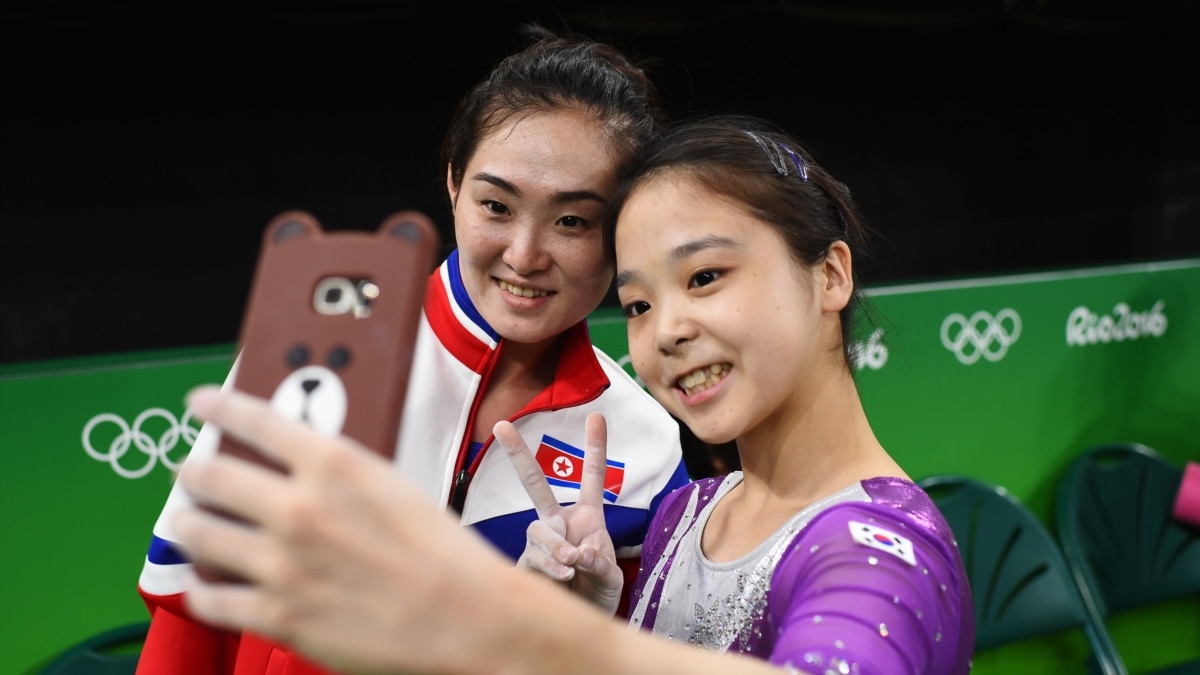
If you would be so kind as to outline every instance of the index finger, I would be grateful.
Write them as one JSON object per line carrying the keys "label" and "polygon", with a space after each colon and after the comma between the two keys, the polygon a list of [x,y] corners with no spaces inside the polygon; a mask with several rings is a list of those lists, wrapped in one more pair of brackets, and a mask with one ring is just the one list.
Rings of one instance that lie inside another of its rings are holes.
{"label": "index finger", "polygon": [[187,395],[187,404],[198,417],[217,426],[222,432],[251,446],[290,470],[302,455],[299,451],[319,433],[300,421],[287,418],[272,410],[267,402],[254,396],[233,389],[219,390],[216,386],[206,385],[194,389]]}
{"label": "index finger", "polygon": [[603,505],[604,485],[607,473],[607,461],[606,452],[607,436],[606,421],[602,413],[594,412],[586,417],[585,428],[584,462],[581,481],[579,503],[599,507]]}
{"label": "index finger", "polygon": [[539,518],[544,520],[557,513],[560,507],[542,470],[520,434],[510,421],[500,421],[493,428],[493,436],[504,448],[526,491],[532,501]]}

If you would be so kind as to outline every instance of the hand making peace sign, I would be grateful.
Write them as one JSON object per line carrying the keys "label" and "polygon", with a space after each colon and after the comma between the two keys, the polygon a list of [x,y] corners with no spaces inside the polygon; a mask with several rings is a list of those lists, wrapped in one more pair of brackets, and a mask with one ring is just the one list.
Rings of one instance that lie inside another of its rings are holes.
{"label": "hand making peace sign", "polygon": [[603,505],[607,435],[605,418],[599,413],[591,413],[587,418],[585,428],[584,462],[579,501],[566,507],[559,504],[540,466],[513,424],[501,420],[493,429],[496,440],[504,447],[536,509],[539,519],[528,526],[526,548],[517,562],[566,584],[573,591],[603,608],[611,615],[617,611],[623,586],[623,574],[616,561],[614,545],[606,527]]}

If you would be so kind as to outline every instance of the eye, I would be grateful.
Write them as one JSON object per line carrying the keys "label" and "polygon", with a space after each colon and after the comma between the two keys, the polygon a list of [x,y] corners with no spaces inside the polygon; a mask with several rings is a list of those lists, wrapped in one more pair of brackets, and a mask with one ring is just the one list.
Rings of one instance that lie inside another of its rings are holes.
{"label": "eye", "polygon": [[565,216],[559,219],[558,224],[568,229],[579,229],[587,226],[588,222],[584,219],[577,216]]}
{"label": "eye", "polygon": [[509,210],[507,206],[500,202],[492,200],[486,200],[482,202],[483,207],[493,215],[509,215]]}
{"label": "eye", "polygon": [[721,272],[714,270],[704,270],[693,275],[689,281],[689,288],[703,287],[715,282],[720,277]]}
{"label": "eye", "polygon": [[332,349],[329,353],[327,359],[328,365],[335,370],[339,370],[345,367],[351,361],[351,353],[349,349],[343,346],[339,346]]}
{"label": "eye", "polygon": [[644,313],[650,309],[650,305],[646,302],[642,301],[635,301],[630,303],[622,305],[621,308],[623,315],[627,318],[634,318]]}
{"label": "eye", "polygon": [[287,351],[286,358],[287,363],[291,368],[296,368],[301,366],[308,362],[309,358],[309,349],[303,344],[296,344]]}

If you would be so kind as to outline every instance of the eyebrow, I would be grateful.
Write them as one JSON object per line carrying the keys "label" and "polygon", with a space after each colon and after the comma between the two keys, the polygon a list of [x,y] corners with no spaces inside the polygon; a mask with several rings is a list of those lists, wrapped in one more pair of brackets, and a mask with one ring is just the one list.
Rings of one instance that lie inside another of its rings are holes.
{"label": "eyebrow", "polygon": [[[571,191],[563,191],[555,193],[552,198],[553,203],[562,204],[590,200],[603,205],[607,204],[607,199],[595,192],[588,190],[575,190]],[[516,186],[501,177],[485,172],[480,172],[471,176],[470,179],[485,182],[515,196],[520,196],[521,192]]]}
{"label": "eyebrow", "polygon": [[[694,254],[704,250],[716,248],[743,248],[743,243],[732,238],[712,235],[691,240],[673,248],[667,255],[667,264],[674,264]],[[615,277],[615,286],[619,288],[637,278],[639,274],[629,271],[622,271]]]}

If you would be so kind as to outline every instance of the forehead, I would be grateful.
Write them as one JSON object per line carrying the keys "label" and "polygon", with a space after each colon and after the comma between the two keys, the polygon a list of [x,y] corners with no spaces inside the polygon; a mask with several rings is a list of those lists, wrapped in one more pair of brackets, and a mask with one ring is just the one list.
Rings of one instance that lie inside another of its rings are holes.
{"label": "forehead", "polygon": [[774,233],[773,229],[748,212],[743,205],[707,190],[697,181],[685,173],[669,172],[654,176],[638,186],[626,199],[618,216],[615,239],[618,261],[644,259],[651,254],[661,256],[665,250],[683,245],[690,240],[715,237],[749,242]]}
{"label": "forehead", "polygon": [[484,133],[467,164],[467,173],[486,168],[479,165],[509,164],[512,171],[520,169],[543,175],[565,172],[575,175],[615,174],[618,159],[602,122],[572,108],[558,108],[511,115]]}

